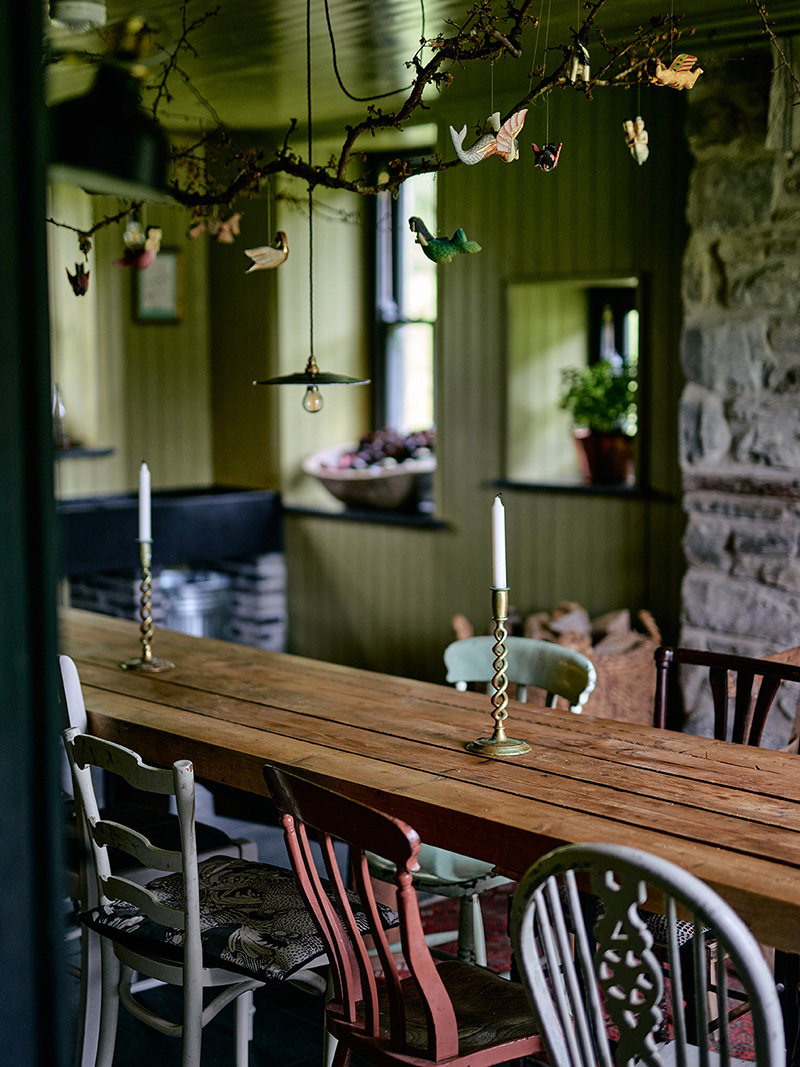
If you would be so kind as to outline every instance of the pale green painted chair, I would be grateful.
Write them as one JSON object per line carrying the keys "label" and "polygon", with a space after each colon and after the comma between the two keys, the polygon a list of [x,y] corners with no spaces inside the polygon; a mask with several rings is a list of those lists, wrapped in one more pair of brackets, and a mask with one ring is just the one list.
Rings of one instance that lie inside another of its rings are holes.
{"label": "pale green painted chair", "polygon": [[[486,966],[485,935],[479,897],[486,890],[508,883],[509,879],[495,873],[493,864],[423,843],[418,856],[420,871],[413,876],[416,889],[437,895],[459,897],[458,958]],[[516,684],[516,700],[526,701],[529,686],[545,691],[547,707],[555,707],[558,696],[567,699],[571,713],[580,713],[596,683],[596,672],[590,660],[580,653],[547,641],[513,636],[507,638],[507,680]],[[446,681],[465,691],[469,682],[485,682],[489,690],[495,673],[495,638],[491,636],[477,636],[454,641],[445,650]],[[380,881],[394,881],[394,865],[370,853],[368,857],[371,873]],[[454,939],[456,931],[444,931],[426,939],[429,944],[446,944]]]}

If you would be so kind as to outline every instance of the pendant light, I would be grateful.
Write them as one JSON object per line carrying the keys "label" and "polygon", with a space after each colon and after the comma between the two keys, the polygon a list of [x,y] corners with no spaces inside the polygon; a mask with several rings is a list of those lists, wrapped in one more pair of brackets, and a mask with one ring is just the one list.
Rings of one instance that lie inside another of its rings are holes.
{"label": "pendant light", "polygon": [[[322,385],[358,385],[369,384],[370,380],[319,370],[314,355],[314,301],[313,278],[313,185],[309,180],[308,191],[309,234],[309,345],[310,355],[303,371],[275,377],[252,383],[258,385],[274,385],[297,384],[307,385],[302,404],[304,409],[310,413],[317,413],[323,408],[323,398],[319,388]],[[311,0],[307,0],[306,5],[307,114],[308,132],[308,161],[310,167],[312,160],[312,117],[311,94],[311,39],[310,12]]]}

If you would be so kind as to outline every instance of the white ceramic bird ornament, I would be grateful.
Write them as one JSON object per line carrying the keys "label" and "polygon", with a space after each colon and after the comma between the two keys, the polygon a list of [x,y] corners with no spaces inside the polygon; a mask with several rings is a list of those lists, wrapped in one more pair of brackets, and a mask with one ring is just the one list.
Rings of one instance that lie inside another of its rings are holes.
{"label": "white ceramic bird ornament", "polygon": [[282,231],[278,231],[274,244],[246,250],[245,254],[253,261],[245,273],[249,273],[258,270],[276,268],[288,259],[289,249],[286,234]]}
{"label": "white ceramic bird ornament", "polygon": [[463,144],[467,131],[466,123],[458,133],[451,125],[450,133],[457,156],[464,164],[473,165],[493,155],[499,155],[506,163],[519,159],[519,149],[517,137],[522,129],[527,113],[527,108],[515,113],[501,125],[499,112],[495,112],[489,117],[485,128],[488,132],[483,133],[470,149],[464,150]]}

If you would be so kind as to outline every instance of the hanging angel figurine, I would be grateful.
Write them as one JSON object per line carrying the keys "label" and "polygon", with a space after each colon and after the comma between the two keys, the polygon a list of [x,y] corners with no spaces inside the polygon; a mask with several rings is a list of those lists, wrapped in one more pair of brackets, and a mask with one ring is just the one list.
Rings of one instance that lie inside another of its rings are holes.
{"label": "hanging angel figurine", "polygon": [[637,116],[635,120],[625,120],[623,126],[625,133],[625,142],[634,158],[640,166],[649,156],[649,133],[645,130],[644,121],[641,116]]}
{"label": "hanging angel figurine", "polygon": [[273,244],[245,250],[245,254],[253,261],[245,273],[249,273],[257,270],[274,268],[285,262],[288,257],[289,251],[287,237],[283,231],[279,231]]}
{"label": "hanging angel figurine", "polygon": [[585,45],[575,35],[570,60],[569,68],[567,78],[573,85],[578,81],[588,82],[590,79],[590,60],[589,53]]}
{"label": "hanging angel figurine", "polygon": [[519,158],[519,149],[517,139],[525,120],[527,108],[514,114],[501,125],[499,112],[495,112],[489,117],[485,128],[487,132],[483,133],[470,149],[464,150],[463,144],[467,131],[466,123],[458,133],[451,125],[450,133],[457,156],[464,164],[473,165],[492,155],[497,155],[506,162],[511,162]]}
{"label": "hanging angel figurine", "polygon": [[210,216],[201,217],[191,227],[188,232],[189,237],[195,238],[204,232],[222,243],[233,243],[235,237],[240,234],[239,221],[242,213],[234,213],[226,220],[222,220],[216,213]]}
{"label": "hanging angel figurine", "polygon": [[651,84],[671,87],[679,90],[692,89],[699,75],[703,73],[702,68],[691,69],[698,57],[684,53],[676,57],[667,68],[660,59],[656,60],[655,72],[648,77]]}

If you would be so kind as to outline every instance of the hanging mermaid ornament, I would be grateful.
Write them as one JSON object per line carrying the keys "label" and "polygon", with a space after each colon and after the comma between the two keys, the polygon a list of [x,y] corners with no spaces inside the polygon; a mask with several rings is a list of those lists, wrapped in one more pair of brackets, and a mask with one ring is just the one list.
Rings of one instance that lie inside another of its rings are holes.
{"label": "hanging mermaid ornament", "polygon": [[528,109],[522,109],[508,118],[504,123],[500,124],[500,112],[495,112],[490,116],[484,128],[485,131],[469,149],[464,150],[463,143],[467,133],[466,123],[458,133],[451,125],[450,133],[457,156],[464,164],[473,165],[493,155],[497,155],[507,163],[519,159],[519,148],[517,138],[523,126]]}

